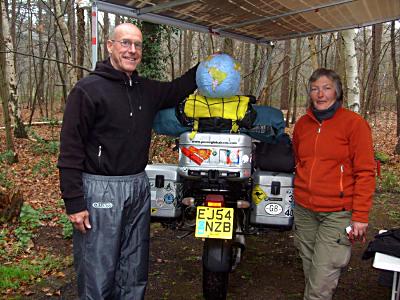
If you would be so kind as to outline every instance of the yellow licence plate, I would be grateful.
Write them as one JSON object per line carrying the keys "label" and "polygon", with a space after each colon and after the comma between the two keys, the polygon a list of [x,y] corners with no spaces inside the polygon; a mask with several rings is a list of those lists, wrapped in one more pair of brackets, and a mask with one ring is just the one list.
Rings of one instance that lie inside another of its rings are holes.
{"label": "yellow licence plate", "polygon": [[218,208],[199,206],[197,208],[196,222],[195,237],[202,238],[232,239],[233,227],[233,220],[234,212],[233,208]]}

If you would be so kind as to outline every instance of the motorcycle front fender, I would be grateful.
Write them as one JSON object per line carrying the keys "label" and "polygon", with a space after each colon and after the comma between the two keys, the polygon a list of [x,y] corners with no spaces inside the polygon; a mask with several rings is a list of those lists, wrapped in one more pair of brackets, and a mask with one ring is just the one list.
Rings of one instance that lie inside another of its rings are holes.
{"label": "motorcycle front fender", "polygon": [[204,243],[203,250],[203,255],[202,259],[204,268],[205,268],[209,271],[214,272],[228,272],[231,270],[232,260],[232,240],[212,239],[206,239]]}

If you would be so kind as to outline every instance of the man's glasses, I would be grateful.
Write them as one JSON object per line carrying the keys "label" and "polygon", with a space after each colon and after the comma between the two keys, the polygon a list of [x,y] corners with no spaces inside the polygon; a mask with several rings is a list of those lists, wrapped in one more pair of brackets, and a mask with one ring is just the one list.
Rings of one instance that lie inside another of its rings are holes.
{"label": "man's glasses", "polygon": [[115,40],[111,40],[113,43],[116,42],[120,43],[122,47],[127,49],[132,47],[132,45],[134,45],[136,50],[142,50],[143,46],[142,42],[138,41],[132,41],[127,39],[123,39],[119,41]]}

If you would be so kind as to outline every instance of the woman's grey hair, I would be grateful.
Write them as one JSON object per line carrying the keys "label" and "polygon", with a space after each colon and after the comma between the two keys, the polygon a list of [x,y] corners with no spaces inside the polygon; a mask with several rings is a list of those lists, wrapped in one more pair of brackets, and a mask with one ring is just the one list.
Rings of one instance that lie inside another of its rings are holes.
{"label": "woman's grey hair", "polygon": [[308,81],[307,90],[308,97],[311,104],[310,91],[311,93],[311,84],[319,79],[320,77],[325,76],[331,80],[333,81],[335,87],[336,95],[336,100],[340,102],[343,102],[343,94],[342,83],[340,77],[335,71],[328,69],[323,68],[319,68],[314,71],[310,77]]}

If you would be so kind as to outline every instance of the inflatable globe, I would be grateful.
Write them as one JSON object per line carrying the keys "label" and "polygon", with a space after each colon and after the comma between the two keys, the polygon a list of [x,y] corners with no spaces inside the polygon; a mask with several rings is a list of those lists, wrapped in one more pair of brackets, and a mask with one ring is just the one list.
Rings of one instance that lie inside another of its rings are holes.
{"label": "inflatable globe", "polygon": [[200,94],[207,97],[216,98],[224,98],[233,96],[239,94],[241,76],[240,73],[240,64],[235,61],[232,57],[226,54],[216,54],[210,56],[199,64],[196,74],[196,81]]}

